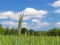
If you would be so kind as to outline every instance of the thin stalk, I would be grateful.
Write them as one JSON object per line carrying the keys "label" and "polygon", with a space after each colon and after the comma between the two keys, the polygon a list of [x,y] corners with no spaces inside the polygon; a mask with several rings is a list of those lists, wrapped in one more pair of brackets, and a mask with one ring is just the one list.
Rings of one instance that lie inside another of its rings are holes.
{"label": "thin stalk", "polygon": [[20,38],[21,34],[22,25],[23,19],[23,13],[21,13],[20,16],[18,27],[18,44],[16,45],[21,45],[20,39],[21,37]]}

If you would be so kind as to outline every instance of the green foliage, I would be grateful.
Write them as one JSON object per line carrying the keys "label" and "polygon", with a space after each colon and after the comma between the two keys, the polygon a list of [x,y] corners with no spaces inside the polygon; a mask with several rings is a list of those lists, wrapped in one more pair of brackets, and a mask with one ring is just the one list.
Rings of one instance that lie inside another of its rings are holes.
{"label": "green foliage", "polygon": [[5,32],[4,29],[0,23],[0,34],[3,34]]}
{"label": "green foliage", "polygon": [[47,32],[45,31],[40,31],[40,36],[46,36],[47,34]]}
{"label": "green foliage", "polygon": [[34,30],[30,29],[29,32],[30,35],[34,35]]}
{"label": "green foliage", "polygon": [[5,28],[5,30],[4,34],[6,35],[10,35],[11,33],[9,29],[10,28]]}
{"label": "green foliage", "polygon": [[48,35],[53,36],[60,36],[60,29],[56,28],[54,28],[48,31]]}
{"label": "green foliage", "polygon": [[25,28],[22,28],[21,31],[22,34],[24,34],[29,31]]}
{"label": "green foliage", "polygon": [[45,31],[35,31],[34,35],[37,36],[47,36],[47,32]]}
{"label": "green foliage", "polygon": [[[58,36],[55,37],[55,36],[50,37],[52,36],[34,36],[34,38],[33,40],[33,36],[26,36],[26,38],[23,34],[23,36],[20,36],[21,41],[20,39],[20,41],[21,45],[60,45],[60,37]],[[0,45],[17,45],[17,40],[16,40],[18,37],[19,36],[13,35],[8,36],[10,35],[0,35]],[[34,40],[34,42],[32,41]]]}

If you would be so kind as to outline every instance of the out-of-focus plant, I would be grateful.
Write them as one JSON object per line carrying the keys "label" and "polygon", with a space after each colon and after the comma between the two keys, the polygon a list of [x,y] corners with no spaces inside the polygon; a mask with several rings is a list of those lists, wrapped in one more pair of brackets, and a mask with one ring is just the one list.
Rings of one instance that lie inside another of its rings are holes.
{"label": "out-of-focus plant", "polygon": [[21,33],[22,26],[23,18],[24,13],[22,12],[21,11],[19,20],[18,25],[18,45],[22,45],[19,43],[21,43],[20,39]]}

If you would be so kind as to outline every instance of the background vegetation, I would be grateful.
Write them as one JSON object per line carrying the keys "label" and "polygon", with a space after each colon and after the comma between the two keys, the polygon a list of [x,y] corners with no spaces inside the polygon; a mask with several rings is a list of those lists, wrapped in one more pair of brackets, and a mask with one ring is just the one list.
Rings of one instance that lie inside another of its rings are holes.
{"label": "background vegetation", "polygon": [[[25,28],[22,28],[21,30],[21,34],[24,35],[26,34],[27,35],[33,36],[31,35],[38,36],[60,36],[60,29],[56,28],[51,29],[47,31],[43,30],[45,31],[35,31],[31,29],[29,30]],[[9,29],[10,28],[3,28],[3,27],[0,23],[0,34],[7,35],[18,35],[18,30],[13,28]]]}

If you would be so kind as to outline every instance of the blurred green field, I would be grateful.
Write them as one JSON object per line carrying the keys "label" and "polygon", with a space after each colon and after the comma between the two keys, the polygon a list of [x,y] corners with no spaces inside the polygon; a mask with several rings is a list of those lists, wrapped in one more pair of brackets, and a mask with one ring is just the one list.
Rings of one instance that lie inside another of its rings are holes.
{"label": "blurred green field", "polygon": [[[56,36],[57,37],[52,36],[54,37],[48,36],[50,37],[46,36],[39,36],[41,37],[37,36],[21,36],[20,39],[20,45],[60,45],[60,37]],[[13,36],[5,35],[0,35],[0,45],[17,45],[18,41],[17,43],[18,39],[17,41],[18,37],[19,36],[15,36],[11,35]]]}

